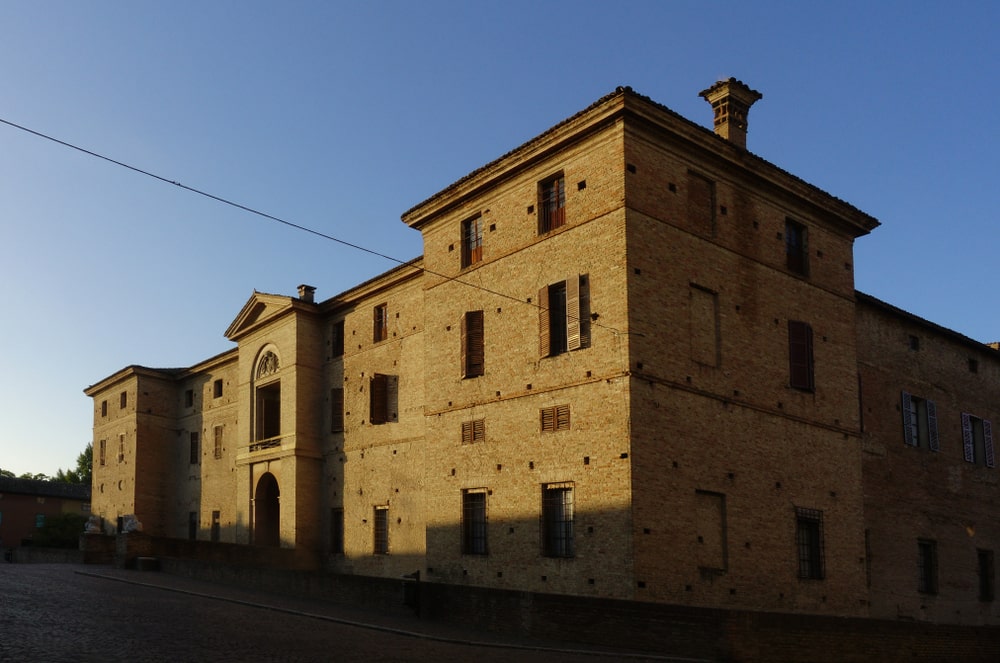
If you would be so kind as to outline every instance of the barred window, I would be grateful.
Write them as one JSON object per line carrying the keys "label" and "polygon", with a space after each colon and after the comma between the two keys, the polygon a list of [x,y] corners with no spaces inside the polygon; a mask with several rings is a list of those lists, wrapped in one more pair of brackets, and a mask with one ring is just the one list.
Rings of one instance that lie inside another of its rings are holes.
{"label": "barred window", "polygon": [[487,520],[486,503],[488,491],[484,488],[462,490],[462,554],[483,555],[488,554],[487,543]]}
{"label": "barred window", "polygon": [[482,260],[482,218],[478,215],[462,222],[462,231],[461,244],[462,248],[461,263],[462,268],[468,267]]}
{"label": "barred window", "polygon": [[818,510],[796,507],[796,541],[798,556],[799,578],[806,579],[823,579],[825,575],[824,563],[823,518],[822,511]]}
{"label": "barred window", "polygon": [[388,506],[375,506],[373,515],[374,525],[374,530],[373,553],[376,555],[385,555],[389,553],[388,510]]}
{"label": "barred window", "polygon": [[559,483],[542,485],[542,540],[543,556],[569,558],[575,556],[574,537],[573,483]]}

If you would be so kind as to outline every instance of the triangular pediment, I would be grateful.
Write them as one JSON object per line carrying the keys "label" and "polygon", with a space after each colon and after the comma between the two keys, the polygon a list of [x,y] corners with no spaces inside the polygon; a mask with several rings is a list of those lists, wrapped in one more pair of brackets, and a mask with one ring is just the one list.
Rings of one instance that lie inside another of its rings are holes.
{"label": "triangular pediment", "polygon": [[252,330],[257,328],[287,311],[293,306],[293,298],[286,296],[268,294],[255,291],[249,299],[231,324],[225,332],[225,336],[230,340],[236,341],[239,337]]}

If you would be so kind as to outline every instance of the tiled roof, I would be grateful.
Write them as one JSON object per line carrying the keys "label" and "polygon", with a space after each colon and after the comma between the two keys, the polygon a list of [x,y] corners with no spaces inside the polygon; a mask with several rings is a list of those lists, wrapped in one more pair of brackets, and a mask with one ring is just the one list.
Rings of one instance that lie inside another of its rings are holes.
{"label": "tiled roof", "polygon": [[6,493],[53,497],[89,501],[91,497],[91,486],[87,484],[74,484],[65,482],[5,477],[0,477],[0,493]]}

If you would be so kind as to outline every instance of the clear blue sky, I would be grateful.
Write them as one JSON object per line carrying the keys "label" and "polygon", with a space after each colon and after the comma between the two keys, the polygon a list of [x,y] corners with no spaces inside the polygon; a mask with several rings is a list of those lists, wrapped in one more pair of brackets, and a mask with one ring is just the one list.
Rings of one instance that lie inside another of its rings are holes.
{"label": "clear blue sky", "polygon": [[[624,84],[707,127],[711,108],[696,94],[720,78],[736,76],[765,95],[751,111],[748,145],[753,152],[877,217],[884,225],[856,243],[857,288],[980,341],[1000,340],[996,286],[1000,113],[1000,2],[903,2],[544,2],[236,2],[36,2],[7,0],[0,20],[0,117],[189,185],[405,260],[421,254],[420,236],[399,222],[401,212]],[[387,261],[269,222],[0,124],[0,282],[3,293],[0,469],[51,474],[72,464],[91,436],[91,404],[81,390],[129,364],[186,366],[230,348],[222,333],[254,290],[286,294],[309,282],[322,300],[393,266]]]}

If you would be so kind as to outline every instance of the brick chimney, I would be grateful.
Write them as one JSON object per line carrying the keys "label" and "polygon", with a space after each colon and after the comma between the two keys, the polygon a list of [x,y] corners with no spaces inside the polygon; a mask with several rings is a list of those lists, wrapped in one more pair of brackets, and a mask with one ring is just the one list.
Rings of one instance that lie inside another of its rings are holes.
{"label": "brick chimney", "polygon": [[742,82],[732,77],[718,82],[709,88],[698,94],[711,104],[714,112],[714,132],[742,149],[746,149],[746,140],[748,123],[747,118],[751,105],[763,97],[761,93],[751,89]]}
{"label": "brick chimney", "polygon": [[316,288],[309,285],[302,284],[298,286],[298,293],[299,299],[310,304],[314,302],[314,295]]}

